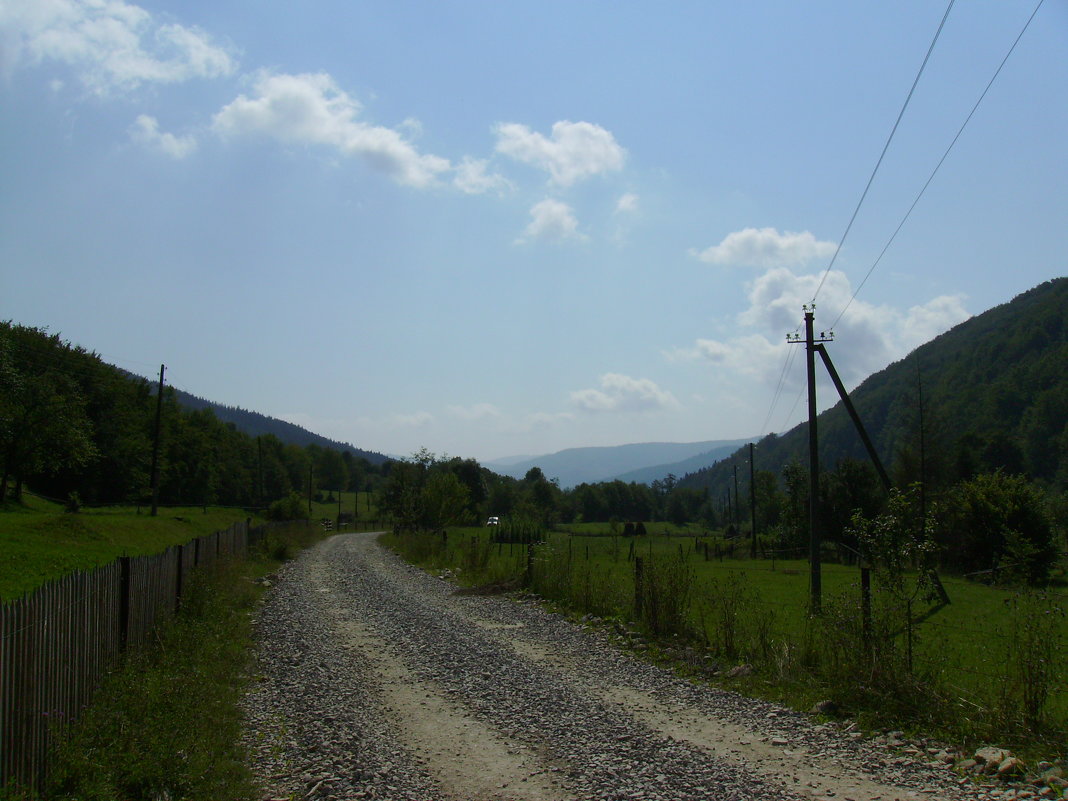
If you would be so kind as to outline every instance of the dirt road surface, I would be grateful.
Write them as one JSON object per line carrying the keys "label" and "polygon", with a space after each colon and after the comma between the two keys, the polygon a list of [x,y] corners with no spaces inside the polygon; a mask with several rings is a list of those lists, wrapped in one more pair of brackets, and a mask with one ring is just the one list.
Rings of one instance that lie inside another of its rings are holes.
{"label": "dirt road surface", "polygon": [[402,799],[424,801],[566,801],[582,799],[826,799],[836,801],[916,801],[920,799],[974,799],[982,796],[926,753],[906,754],[778,707],[686,681],[615,648],[605,635],[556,617],[528,599],[456,595],[453,585],[402,563],[367,534],[340,534],[307,551],[279,572],[258,618],[259,643],[254,688],[247,698],[248,742],[265,799]]}

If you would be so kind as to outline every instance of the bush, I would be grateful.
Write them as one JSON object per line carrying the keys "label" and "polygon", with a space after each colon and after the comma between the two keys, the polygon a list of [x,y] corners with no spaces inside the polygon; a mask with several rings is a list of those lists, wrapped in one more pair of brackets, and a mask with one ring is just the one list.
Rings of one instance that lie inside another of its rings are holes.
{"label": "bush", "polygon": [[274,521],[281,521],[305,519],[308,517],[307,508],[302,498],[295,492],[285,498],[277,500],[271,503],[267,512],[267,519]]}

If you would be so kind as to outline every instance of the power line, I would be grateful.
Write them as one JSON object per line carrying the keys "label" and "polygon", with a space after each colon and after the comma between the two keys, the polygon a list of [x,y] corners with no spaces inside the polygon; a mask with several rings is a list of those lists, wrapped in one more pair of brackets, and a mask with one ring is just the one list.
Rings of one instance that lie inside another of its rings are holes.
{"label": "power line", "polygon": [[1039,0],[1037,5],[1004,57],[966,118],[900,222],[846,305],[831,325],[832,329],[836,326],[857,296],[907,221],[939,170],[974,115],[1034,18],[1045,1]]}
{"label": "power line", "polygon": [[860,198],[857,203],[849,222],[823,275],[810,303],[814,304],[841,250],[887,152],[893,138],[912,97],[941,33],[955,0],[950,1],[907,96]]}
{"label": "power line", "polygon": [[772,400],[761,430],[760,439],[762,439],[767,432],[768,426],[783,390],[785,379],[794,358],[795,349],[788,348],[784,362]]}

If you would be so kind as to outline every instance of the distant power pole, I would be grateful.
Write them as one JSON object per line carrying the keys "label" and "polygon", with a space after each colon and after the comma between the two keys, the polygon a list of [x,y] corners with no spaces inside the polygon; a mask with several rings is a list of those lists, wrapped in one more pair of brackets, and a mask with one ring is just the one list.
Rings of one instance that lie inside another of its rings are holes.
{"label": "distant power pole", "polygon": [[750,489],[751,527],[751,558],[755,560],[757,553],[757,537],[756,514],[755,478],[754,455],[754,444],[749,442]]}
{"label": "distant power pole", "polygon": [[739,500],[738,475],[737,468],[737,462],[733,466],[734,499],[734,505],[736,520],[736,530],[740,535],[741,528],[740,530],[741,523],[740,522],[741,512]]}
{"label": "distant power pole", "polygon": [[159,457],[161,426],[161,421],[164,381],[165,365],[161,364],[157,392],[157,401],[154,431],[154,439],[151,469],[151,490],[152,494],[151,511],[151,516],[157,516],[158,510],[159,468]]}
{"label": "distant power pole", "polygon": [[814,335],[814,305],[803,307],[806,332],[804,340],[795,335],[788,336],[788,342],[797,343],[804,341],[806,346],[806,358],[808,393],[808,417],[810,490],[809,497],[809,514],[810,536],[809,548],[810,568],[810,614],[819,616],[822,607],[821,558],[821,539],[819,505],[819,470],[817,424],[817,410],[815,380],[815,359],[817,344],[833,340],[833,333],[829,336],[822,331],[818,340]]}

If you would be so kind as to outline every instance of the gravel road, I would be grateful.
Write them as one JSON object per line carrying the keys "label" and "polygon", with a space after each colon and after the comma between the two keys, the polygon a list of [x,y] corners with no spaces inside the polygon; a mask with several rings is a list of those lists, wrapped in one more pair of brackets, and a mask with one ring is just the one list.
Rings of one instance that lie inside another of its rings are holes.
{"label": "gravel road", "polygon": [[944,767],[935,767],[926,753],[908,755],[778,707],[686,681],[617,649],[601,634],[554,616],[528,600],[455,594],[454,586],[405,564],[376,543],[374,534],[339,534],[321,543],[281,569],[259,615],[256,681],[246,700],[249,749],[266,799],[432,799],[562,801],[566,799],[828,799],[852,801],[973,800],[981,795]]}

